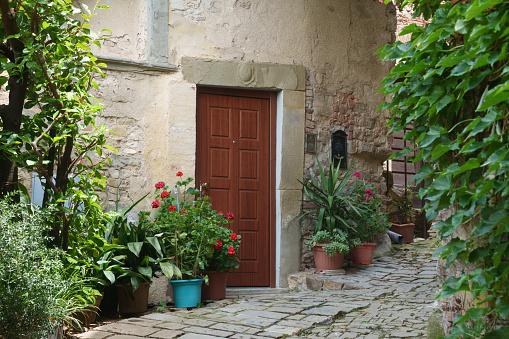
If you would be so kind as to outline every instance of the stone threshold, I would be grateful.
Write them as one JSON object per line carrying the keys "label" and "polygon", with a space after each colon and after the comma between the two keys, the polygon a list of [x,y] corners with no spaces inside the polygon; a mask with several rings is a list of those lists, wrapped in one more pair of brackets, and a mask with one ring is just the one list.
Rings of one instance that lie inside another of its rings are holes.
{"label": "stone threshold", "polygon": [[228,287],[226,290],[226,299],[235,299],[245,297],[250,297],[262,295],[279,295],[288,293],[288,288],[280,288],[258,287]]}

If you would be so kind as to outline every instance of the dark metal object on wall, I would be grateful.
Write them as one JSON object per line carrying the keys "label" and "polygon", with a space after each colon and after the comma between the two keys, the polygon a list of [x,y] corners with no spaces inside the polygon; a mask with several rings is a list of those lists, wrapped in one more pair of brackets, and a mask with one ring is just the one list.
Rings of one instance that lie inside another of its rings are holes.
{"label": "dark metal object on wall", "polygon": [[347,168],[347,134],[343,131],[339,130],[332,133],[331,138],[331,146],[332,160],[336,168],[340,163],[340,168]]}
{"label": "dark metal object on wall", "polygon": [[306,133],[305,136],[305,152],[308,153],[312,153],[312,154],[316,153],[317,143],[317,136],[316,134]]}

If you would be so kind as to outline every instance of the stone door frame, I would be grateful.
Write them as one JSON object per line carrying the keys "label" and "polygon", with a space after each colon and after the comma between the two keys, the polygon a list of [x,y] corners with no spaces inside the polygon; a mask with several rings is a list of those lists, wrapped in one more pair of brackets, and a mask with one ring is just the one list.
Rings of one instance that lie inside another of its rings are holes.
{"label": "stone door frame", "polygon": [[302,180],[304,160],[305,97],[305,70],[304,66],[229,61],[184,57],[182,61],[182,73],[185,81],[193,85],[245,89],[252,89],[277,91],[276,156],[276,177],[275,206],[276,212],[275,229],[276,233],[275,266],[275,281],[270,285],[281,288],[288,286],[287,278],[288,274],[297,272],[300,268],[301,248],[301,228],[299,220],[295,220],[301,212],[302,188],[298,180]]}

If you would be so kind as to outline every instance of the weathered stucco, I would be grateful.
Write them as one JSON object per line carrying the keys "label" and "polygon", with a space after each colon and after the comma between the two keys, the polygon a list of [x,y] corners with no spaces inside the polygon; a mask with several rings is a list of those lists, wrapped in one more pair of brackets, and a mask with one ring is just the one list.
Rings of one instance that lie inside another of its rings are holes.
{"label": "weathered stucco", "polygon": [[[205,85],[224,87],[266,89],[278,92],[277,135],[277,254],[278,284],[285,287],[287,274],[298,270],[300,265],[302,228],[301,221],[296,219],[301,210],[302,187],[297,180],[316,169],[314,154],[304,154],[304,132],[315,133],[318,138],[318,159],[323,162],[330,158],[330,132],[343,129],[348,135],[349,162],[353,160],[365,179],[379,188],[383,185],[382,163],[390,152],[390,142],[385,135],[386,112],[374,112],[383,99],[377,92],[377,85],[389,71],[391,65],[377,60],[373,53],[385,44],[393,41],[396,22],[394,6],[382,4],[374,0],[226,0],[222,1],[202,0],[102,0],[112,9],[102,11],[94,18],[93,29],[109,28],[112,32],[112,39],[96,52],[108,65],[106,76],[96,93],[105,106],[102,119],[116,134],[109,138],[110,144],[119,150],[106,174],[110,178],[107,196],[110,209],[114,204],[118,186],[121,209],[153,190],[156,181],[175,182],[175,171],[183,171],[185,176],[194,176],[196,155],[196,86]],[[140,204],[138,209],[149,209],[150,196]],[[165,5],[169,6],[166,31]],[[87,0],[81,2],[91,4],[96,1]],[[156,8],[162,12],[151,13]]]}

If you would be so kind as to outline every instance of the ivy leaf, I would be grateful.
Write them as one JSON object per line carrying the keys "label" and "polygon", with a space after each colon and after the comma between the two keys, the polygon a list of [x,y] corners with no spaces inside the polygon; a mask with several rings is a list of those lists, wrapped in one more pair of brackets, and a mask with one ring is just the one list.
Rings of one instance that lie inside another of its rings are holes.
{"label": "ivy leaf", "polygon": [[505,243],[498,246],[497,245],[497,249],[493,258],[494,263],[494,267],[498,267],[500,263],[502,258],[506,253],[505,253],[509,244],[509,243]]}
{"label": "ivy leaf", "polygon": [[477,109],[478,112],[483,111],[491,107],[504,101],[509,100],[509,80],[504,83],[498,85],[493,88],[487,92],[485,97],[481,100]]}
{"label": "ivy leaf", "polygon": [[488,0],[486,1],[473,1],[472,4],[466,12],[465,14],[465,18],[468,22],[469,21],[477,17],[478,15],[482,15],[484,11],[490,7],[491,7],[500,3],[500,0]]}
{"label": "ivy leaf", "polygon": [[458,19],[455,25],[455,31],[461,34],[466,34],[468,31],[468,21],[463,19]]}
{"label": "ivy leaf", "polygon": [[509,218],[507,214],[509,212],[501,210],[500,210],[490,215],[489,220],[482,220],[479,225],[477,229],[477,236],[479,237],[486,234],[494,228],[497,224],[501,223],[505,223],[509,222]]}
{"label": "ivy leaf", "polygon": [[509,338],[509,326],[504,326],[488,333],[483,337],[486,339],[492,339]]}

